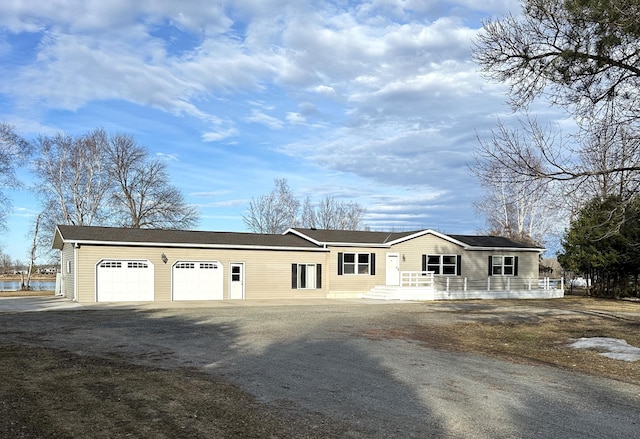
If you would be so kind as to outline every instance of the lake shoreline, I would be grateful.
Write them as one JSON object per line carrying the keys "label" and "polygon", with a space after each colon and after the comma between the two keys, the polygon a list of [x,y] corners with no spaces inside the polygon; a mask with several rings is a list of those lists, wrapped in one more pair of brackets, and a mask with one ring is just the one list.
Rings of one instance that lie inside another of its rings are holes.
{"label": "lake shoreline", "polygon": [[56,275],[44,275],[40,274],[32,275],[29,281],[31,289],[27,290],[20,289],[21,284],[27,281],[27,276],[22,277],[22,275],[4,274],[6,275],[0,275],[0,297],[31,296],[53,295],[56,281]]}
{"label": "lake shoreline", "polygon": [[[33,281],[52,281],[52,282],[56,280],[56,274],[32,274],[30,280]],[[19,282],[23,280],[23,275],[17,274],[0,274],[0,281],[13,282]],[[24,274],[24,280],[26,281],[28,275]]]}

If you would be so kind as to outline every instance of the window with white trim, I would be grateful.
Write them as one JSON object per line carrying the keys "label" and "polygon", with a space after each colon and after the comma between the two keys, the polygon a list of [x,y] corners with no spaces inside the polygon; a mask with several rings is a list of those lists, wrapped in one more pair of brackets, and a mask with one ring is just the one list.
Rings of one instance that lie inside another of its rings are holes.
{"label": "window with white trim", "polygon": [[375,253],[346,253],[338,253],[338,275],[375,275]]}
{"label": "window with white trim", "polygon": [[495,255],[489,257],[489,270],[490,275],[497,276],[517,276],[518,264],[518,257],[514,256]]}
{"label": "window with white trim", "polygon": [[443,254],[435,255],[427,255],[427,267],[426,271],[434,272],[434,274],[452,275],[457,275],[457,255],[441,255]]}
{"label": "window with white trim", "polygon": [[426,255],[422,254],[422,272],[432,272],[436,275],[461,276],[461,255],[449,254],[428,254]]}

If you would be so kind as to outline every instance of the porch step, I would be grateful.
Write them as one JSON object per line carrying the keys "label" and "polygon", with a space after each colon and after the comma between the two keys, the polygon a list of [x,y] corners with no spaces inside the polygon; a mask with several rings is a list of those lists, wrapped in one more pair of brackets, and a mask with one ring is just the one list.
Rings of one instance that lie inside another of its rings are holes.
{"label": "porch step", "polygon": [[421,287],[380,286],[376,286],[368,292],[361,295],[361,298],[369,299],[384,300],[434,300],[434,294],[435,290],[431,288]]}
{"label": "porch step", "polygon": [[362,298],[370,299],[385,300],[397,300],[397,289],[400,287],[394,286],[376,286],[368,292],[363,294]]}

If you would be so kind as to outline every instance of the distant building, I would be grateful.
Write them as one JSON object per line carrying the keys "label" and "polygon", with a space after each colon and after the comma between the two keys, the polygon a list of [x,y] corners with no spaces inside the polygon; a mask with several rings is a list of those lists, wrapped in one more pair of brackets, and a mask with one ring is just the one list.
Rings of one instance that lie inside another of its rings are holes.
{"label": "distant building", "polygon": [[58,266],[56,265],[49,265],[45,266],[41,266],[37,268],[36,273],[45,275],[49,275],[56,274],[58,271]]}

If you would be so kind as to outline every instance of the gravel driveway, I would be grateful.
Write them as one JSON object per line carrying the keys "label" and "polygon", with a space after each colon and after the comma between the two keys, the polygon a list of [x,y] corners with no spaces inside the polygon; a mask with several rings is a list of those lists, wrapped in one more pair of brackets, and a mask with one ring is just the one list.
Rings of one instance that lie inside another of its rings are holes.
{"label": "gravel driveway", "polygon": [[[79,355],[89,355],[169,369],[192,368],[203,370],[236,384],[279,410],[324,422],[338,422],[349,426],[346,437],[371,438],[407,437],[530,438],[634,438],[640,435],[640,386],[589,376],[540,365],[521,365],[478,355],[437,350],[403,339],[371,339],[361,335],[368,331],[415,324],[447,325],[456,320],[467,321],[472,318],[464,313],[464,306],[484,306],[477,303],[386,303],[353,300],[284,304],[280,303],[229,305],[202,307],[192,304],[162,308],[155,306],[86,306],[62,311],[58,309],[34,313],[21,313],[0,307],[0,335],[7,342],[64,349]],[[508,318],[508,309],[495,308],[493,318]],[[540,310],[518,308],[520,319]]]}

